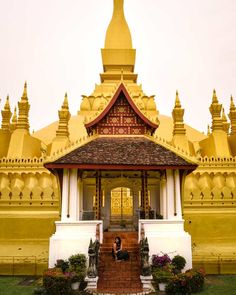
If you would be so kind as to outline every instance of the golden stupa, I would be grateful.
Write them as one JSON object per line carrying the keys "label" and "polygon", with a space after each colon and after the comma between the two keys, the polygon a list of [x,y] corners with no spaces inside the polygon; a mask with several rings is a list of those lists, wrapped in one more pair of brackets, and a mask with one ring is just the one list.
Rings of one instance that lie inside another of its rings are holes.
{"label": "golden stupa", "polygon": [[18,108],[12,112],[8,96],[2,111],[2,122],[0,133],[0,274],[10,274],[13,260],[24,264],[24,258],[31,262],[27,267],[18,268],[18,274],[34,273],[36,269],[30,265],[37,265],[37,273],[41,273],[47,263],[48,255],[49,238],[55,230],[54,222],[60,219],[61,195],[57,178],[44,165],[91,141],[96,134],[88,134],[86,126],[100,115],[112,99],[121,84],[125,87],[132,100],[141,114],[158,127],[154,134],[150,135],[156,142],[180,156],[193,161],[199,165],[197,169],[188,175],[182,188],[182,197],[183,217],[185,221],[185,229],[192,236],[193,266],[203,265],[208,273],[236,273],[236,256],[235,251],[236,241],[236,109],[233,96],[228,114],[228,119],[214,89],[209,109],[212,117],[212,123],[206,135],[184,124],[184,111],[177,91],[171,118],[160,114],[157,109],[154,96],[148,96],[137,82],[137,75],[134,71],[136,50],[132,46],[131,34],[124,15],[123,6],[123,0],[114,0],[114,12],[106,33],[105,46],[101,51],[104,72],[100,74],[101,82],[89,96],[84,95],[78,113],[72,116],[69,109],[67,93],[58,114],[59,120],[32,134],[30,134],[28,116],[30,109],[30,97],[27,92],[27,84],[25,83],[22,97],[18,103]]}

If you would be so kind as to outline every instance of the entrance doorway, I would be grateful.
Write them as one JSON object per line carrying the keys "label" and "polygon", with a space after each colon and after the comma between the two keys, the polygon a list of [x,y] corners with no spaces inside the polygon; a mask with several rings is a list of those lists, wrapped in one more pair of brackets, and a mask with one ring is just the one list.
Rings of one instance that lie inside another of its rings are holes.
{"label": "entrance doorway", "polygon": [[127,187],[118,187],[116,188],[111,190],[111,223],[123,225],[125,227],[133,222],[133,194],[131,189]]}

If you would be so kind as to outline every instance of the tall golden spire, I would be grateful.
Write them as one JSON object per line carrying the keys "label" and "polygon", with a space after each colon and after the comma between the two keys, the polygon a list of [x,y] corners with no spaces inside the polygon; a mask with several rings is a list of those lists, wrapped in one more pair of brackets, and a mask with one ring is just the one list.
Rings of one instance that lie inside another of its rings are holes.
{"label": "tall golden spire", "polygon": [[1,111],[2,115],[2,130],[7,131],[11,130],[10,129],[10,121],[12,114],[11,109],[10,111],[9,96],[7,96],[6,102],[3,110]]}
{"label": "tall golden spire", "polygon": [[27,84],[25,81],[23,94],[20,101],[19,103],[18,101],[18,105],[19,113],[17,123],[17,129],[23,129],[29,131],[29,124],[28,117],[30,106],[28,102],[27,89]]}
{"label": "tall golden spire", "polygon": [[135,64],[135,57],[136,51],[132,47],[132,40],[130,31],[124,15],[124,0],[114,0],[113,5],[114,5],[112,18],[108,27],[106,34],[105,42],[105,46],[102,50],[102,57],[104,73],[101,76],[101,82],[120,81],[122,76],[124,80],[127,80],[135,82],[137,81],[137,75],[133,73]]}
{"label": "tall golden spire", "polygon": [[105,49],[132,49],[132,40],[130,31],[124,15],[124,0],[114,0],[114,4],[113,15],[107,30],[106,34],[105,45]]}
{"label": "tall golden spire", "polygon": [[71,116],[70,111],[69,113],[69,109],[68,102],[67,93],[65,93],[65,97],[60,111],[58,111],[59,119],[58,129],[57,129],[56,133],[56,137],[69,137],[68,122]]}
{"label": "tall golden spire", "polygon": [[231,133],[229,134],[233,135],[236,135],[236,109],[233,99],[232,95],[231,97],[230,110],[229,116],[231,124]]}
{"label": "tall golden spire", "polygon": [[221,116],[222,105],[220,104],[219,104],[215,89],[213,91],[212,103],[209,109],[211,113],[212,117],[212,128],[211,126],[212,131],[221,130],[223,130],[223,124]]}
{"label": "tall golden spire", "polygon": [[230,123],[229,124],[225,113],[224,107],[222,110],[222,119],[223,129],[228,135],[229,131]]}
{"label": "tall golden spire", "polygon": [[174,123],[173,135],[181,134],[184,135],[186,134],[186,130],[184,126],[183,115],[184,117],[184,109],[181,108],[181,105],[179,97],[178,91],[176,91],[176,96],[174,110],[173,108],[172,115]]}

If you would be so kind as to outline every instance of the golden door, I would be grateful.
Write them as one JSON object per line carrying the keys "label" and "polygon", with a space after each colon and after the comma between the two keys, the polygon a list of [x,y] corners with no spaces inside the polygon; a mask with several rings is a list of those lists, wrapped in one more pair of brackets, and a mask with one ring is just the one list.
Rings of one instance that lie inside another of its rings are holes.
{"label": "golden door", "polygon": [[117,217],[119,216],[123,217],[124,216],[133,216],[133,198],[132,193],[130,189],[125,187],[117,187],[111,191],[111,216]]}

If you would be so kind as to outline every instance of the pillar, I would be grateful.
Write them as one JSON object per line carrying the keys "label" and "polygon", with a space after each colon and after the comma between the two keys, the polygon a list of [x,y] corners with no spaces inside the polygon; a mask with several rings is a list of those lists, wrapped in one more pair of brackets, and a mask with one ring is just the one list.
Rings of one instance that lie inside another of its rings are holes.
{"label": "pillar", "polygon": [[147,180],[147,173],[146,171],[142,171],[142,176],[141,174],[142,180],[141,178],[142,183],[141,194],[141,209],[144,213],[144,217],[145,219],[149,219],[149,202],[148,197]]}
{"label": "pillar", "polygon": [[77,195],[78,201],[78,211],[79,213],[77,217],[77,220],[82,220],[83,212],[83,183],[82,178],[79,178],[78,181],[78,191]]}
{"label": "pillar", "polygon": [[175,188],[174,179],[173,170],[166,170],[167,182],[167,215],[167,219],[174,219],[175,215]]}
{"label": "pillar", "polygon": [[61,221],[66,221],[68,219],[69,215],[69,171],[68,169],[64,169],[63,172],[62,190],[62,196],[61,207],[62,205],[61,214]]}
{"label": "pillar", "polygon": [[163,217],[163,219],[166,219],[167,217],[167,189],[166,180],[166,176],[167,175],[163,174],[160,181],[160,212]]}
{"label": "pillar", "polygon": [[148,180],[147,173],[145,170],[144,175],[144,205],[145,219],[149,219],[149,213],[150,209],[149,205],[148,190]]}
{"label": "pillar", "polygon": [[96,220],[100,220],[101,218],[101,206],[102,202],[101,189],[101,173],[102,172],[98,171],[96,177],[96,188],[95,203],[94,207],[95,211],[95,218]]}
{"label": "pillar", "polygon": [[174,173],[175,190],[175,202],[176,206],[175,204],[176,212],[176,218],[183,220],[182,219],[182,215],[181,198],[181,194],[180,183],[179,170],[175,170]]}
{"label": "pillar", "polygon": [[70,189],[69,202],[69,217],[70,221],[76,221],[78,218],[79,211],[78,204],[78,190],[77,173],[77,169],[72,169],[68,172],[70,173],[69,182]]}
{"label": "pillar", "polygon": [[142,211],[144,210],[145,196],[145,186],[144,173],[146,172],[142,171],[141,174],[141,199],[140,206]]}

